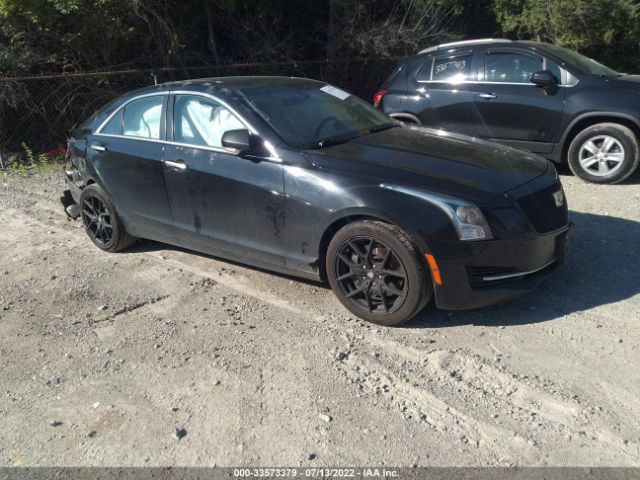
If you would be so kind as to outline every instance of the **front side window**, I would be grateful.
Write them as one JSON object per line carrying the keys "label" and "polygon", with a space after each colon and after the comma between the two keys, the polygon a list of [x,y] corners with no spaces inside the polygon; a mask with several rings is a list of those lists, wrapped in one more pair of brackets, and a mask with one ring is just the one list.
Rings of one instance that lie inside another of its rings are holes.
{"label": "front side window", "polygon": [[485,56],[484,81],[489,82],[520,83],[526,84],[530,82],[532,74],[543,69],[543,63],[541,58],[515,53],[487,53]]}
{"label": "front side window", "polygon": [[188,95],[180,95],[175,98],[174,113],[174,137],[176,142],[193,145],[222,148],[222,137],[226,131],[246,128],[240,120],[224,106],[212,100],[198,96]]}
{"label": "front side window", "polygon": [[451,83],[457,83],[472,79],[472,53],[467,54],[441,57],[436,57],[433,64],[431,79],[433,81],[439,81]]}
{"label": "front side window", "polygon": [[160,139],[160,129],[164,96],[153,96],[135,100],[127,104],[124,108],[122,127],[122,134],[127,136],[152,139]]}

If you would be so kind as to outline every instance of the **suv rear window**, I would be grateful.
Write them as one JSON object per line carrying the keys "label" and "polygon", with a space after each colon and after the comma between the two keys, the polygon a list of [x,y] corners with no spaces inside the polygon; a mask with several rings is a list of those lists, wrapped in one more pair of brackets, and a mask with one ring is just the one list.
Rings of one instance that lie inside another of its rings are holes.
{"label": "suv rear window", "polygon": [[435,57],[432,73],[432,81],[445,81],[449,82],[454,81],[460,81],[467,80],[471,74],[471,66],[472,54],[463,54],[465,55],[449,56],[442,58]]}
{"label": "suv rear window", "polygon": [[433,57],[428,57],[424,62],[416,74],[416,79],[419,81],[429,81],[431,78],[431,72],[433,64]]}
{"label": "suv rear window", "polygon": [[433,59],[429,59],[421,68],[417,73],[417,79],[421,81],[450,82],[455,83],[467,80],[472,79],[472,62],[473,54],[470,52],[452,54],[437,56]]}

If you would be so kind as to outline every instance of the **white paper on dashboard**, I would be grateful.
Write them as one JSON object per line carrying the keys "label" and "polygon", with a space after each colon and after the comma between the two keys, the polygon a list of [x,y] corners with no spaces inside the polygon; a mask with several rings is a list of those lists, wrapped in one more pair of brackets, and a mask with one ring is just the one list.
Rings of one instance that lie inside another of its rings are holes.
{"label": "white paper on dashboard", "polygon": [[320,90],[342,100],[344,100],[350,96],[350,94],[349,93],[332,86],[328,85],[324,86]]}

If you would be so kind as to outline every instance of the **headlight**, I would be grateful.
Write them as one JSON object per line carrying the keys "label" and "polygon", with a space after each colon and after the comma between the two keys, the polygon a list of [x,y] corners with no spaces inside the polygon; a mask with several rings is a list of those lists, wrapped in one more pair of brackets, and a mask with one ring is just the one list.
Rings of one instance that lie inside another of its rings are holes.
{"label": "headlight", "polygon": [[459,236],[460,240],[470,241],[475,240],[485,240],[493,238],[490,228],[482,211],[475,205],[466,201],[445,195],[427,192],[416,189],[405,187],[386,184],[381,184],[380,187],[401,192],[422,199],[438,207],[447,214],[450,219]]}
{"label": "headlight", "polygon": [[489,239],[493,237],[487,222],[482,212],[477,206],[469,204],[458,205],[455,211],[454,223],[459,234],[461,240],[470,240]]}

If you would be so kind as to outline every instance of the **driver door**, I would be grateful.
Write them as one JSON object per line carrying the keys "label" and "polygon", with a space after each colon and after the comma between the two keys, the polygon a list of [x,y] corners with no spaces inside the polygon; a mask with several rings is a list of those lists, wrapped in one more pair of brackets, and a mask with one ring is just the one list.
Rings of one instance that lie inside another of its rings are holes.
{"label": "driver door", "polygon": [[164,165],[165,180],[177,235],[188,240],[229,253],[277,265],[284,265],[282,242],[285,214],[282,164],[270,159],[240,157],[232,151],[222,147],[221,138],[226,131],[247,128],[245,122],[238,117],[222,102],[207,95],[194,94],[172,94],[167,137],[169,142],[165,150]]}

